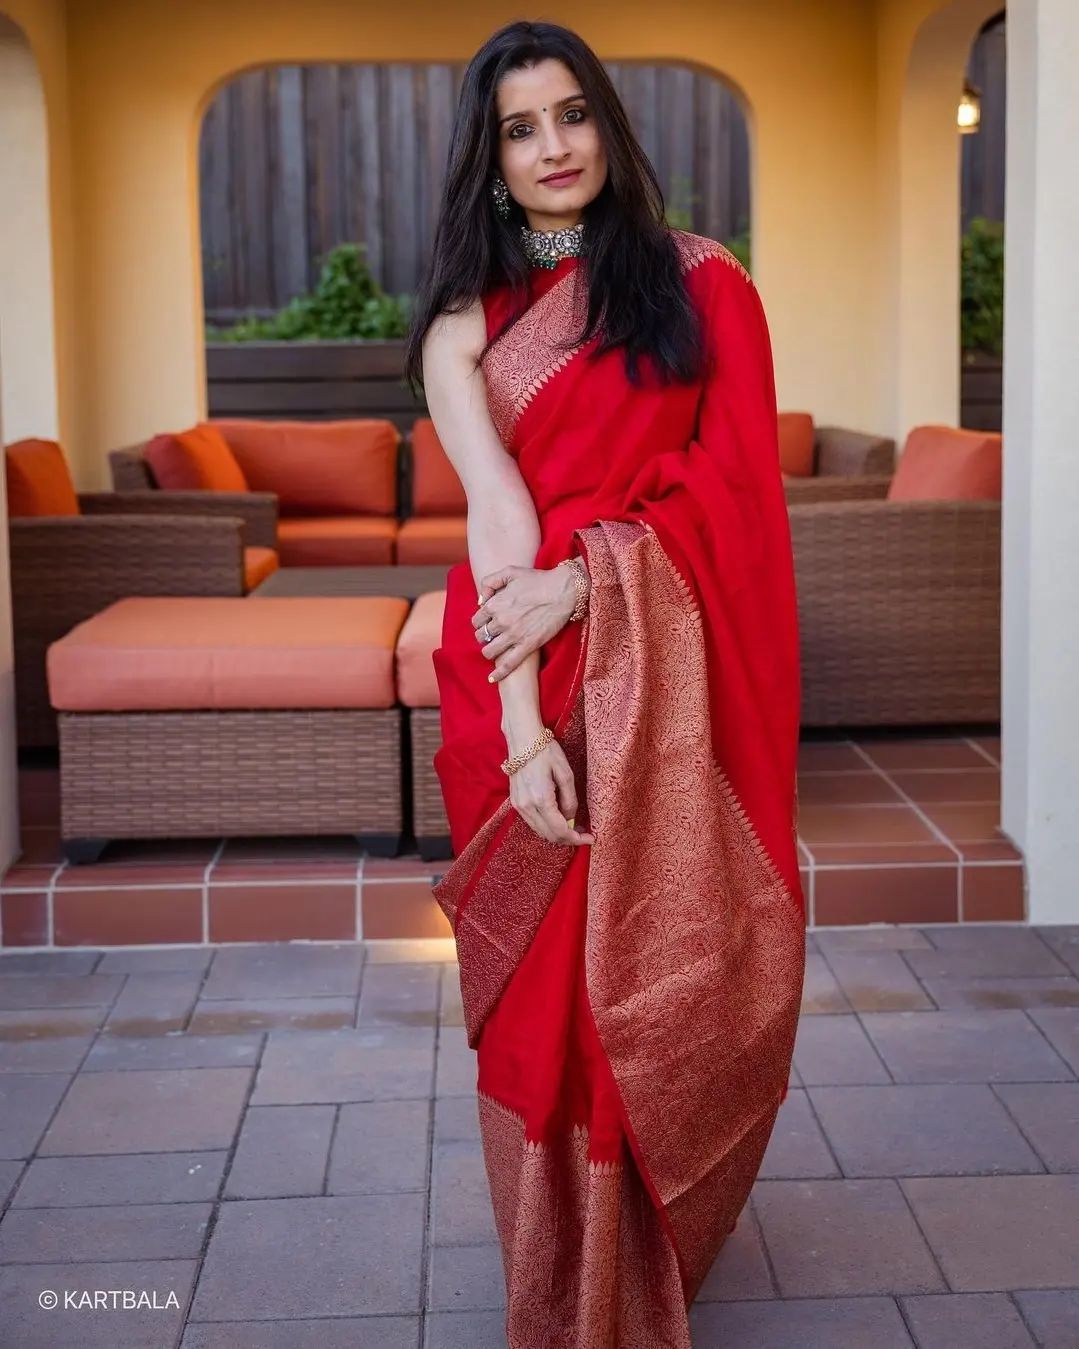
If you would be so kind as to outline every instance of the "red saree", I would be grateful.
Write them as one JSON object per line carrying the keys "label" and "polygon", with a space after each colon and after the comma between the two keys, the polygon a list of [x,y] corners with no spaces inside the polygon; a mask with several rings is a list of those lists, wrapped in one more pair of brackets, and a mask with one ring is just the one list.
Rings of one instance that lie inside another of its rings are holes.
{"label": "red saree", "polygon": [[[579,258],[533,272],[529,309],[483,359],[491,417],[532,493],[542,529],[537,568],[579,552],[593,581],[586,621],[565,626],[540,652],[540,706],[576,773],[579,828],[595,831],[593,846],[552,845],[533,832],[509,804],[500,698],[471,625],[477,594],[467,562],[450,570],[441,645],[433,654],[441,695],[443,743],[435,758],[457,856],[434,890],[456,937],[468,1042],[477,1052],[481,1138],[508,1288],[506,1326],[510,1349],[690,1349],[687,1309],[749,1194],[787,1087],[804,972],[805,922],[795,839],[799,682],[795,595],[788,523],[778,459],[775,394],[768,328],[756,288],[730,252],[710,239],[675,230],[686,283],[703,319],[711,360],[708,377],[696,385],[659,385],[629,385],[620,350],[588,364],[585,347],[559,351],[552,344],[580,331],[586,295]],[[485,297],[489,336],[500,327],[510,297],[498,290]]]}

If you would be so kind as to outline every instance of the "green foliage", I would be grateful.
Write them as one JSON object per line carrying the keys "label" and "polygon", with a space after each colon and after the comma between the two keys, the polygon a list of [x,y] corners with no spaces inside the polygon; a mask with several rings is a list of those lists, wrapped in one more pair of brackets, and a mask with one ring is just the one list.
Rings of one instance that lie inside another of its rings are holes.
{"label": "green foliage", "polygon": [[673,180],[671,189],[666,199],[665,221],[670,228],[693,231],[693,205],[698,199],[698,195],[692,192],[692,181],[683,175]]}
{"label": "green foliage", "polygon": [[359,243],[342,243],[331,249],[324,259],[315,291],[294,298],[285,307],[269,318],[247,317],[224,329],[206,326],[206,340],[225,342],[381,339],[404,337],[407,332],[412,296],[405,294],[395,296],[385,293],[371,275],[366,260],[366,246]]}
{"label": "green foliage", "polygon": [[737,258],[747,271],[751,272],[751,239],[750,232],[748,228],[724,241],[725,245]]}
{"label": "green foliage", "polygon": [[965,351],[979,351],[1001,356],[1003,349],[1004,249],[1004,224],[978,216],[973,219],[961,242],[961,348]]}
{"label": "green foliage", "polygon": [[[692,190],[692,181],[683,175],[674,180],[671,190],[667,195],[667,204],[665,212],[665,223],[672,228],[693,231],[693,206],[700,198]],[[750,272],[751,249],[749,228],[747,227],[736,235],[724,241],[725,245],[738,259],[746,269]]]}

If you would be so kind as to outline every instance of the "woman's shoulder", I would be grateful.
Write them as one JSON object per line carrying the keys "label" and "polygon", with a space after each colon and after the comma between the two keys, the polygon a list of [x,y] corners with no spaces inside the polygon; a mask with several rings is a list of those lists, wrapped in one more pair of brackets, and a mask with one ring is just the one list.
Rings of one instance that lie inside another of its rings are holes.
{"label": "woman's shoulder", "polygon": [[750,282],[752,278],[747,270],[731,250],[717,240],[682,229],[672,228],[671,234],[676,246],[683,274],[694,272],[704,266],[707,272],[720,272],[728,270]]}

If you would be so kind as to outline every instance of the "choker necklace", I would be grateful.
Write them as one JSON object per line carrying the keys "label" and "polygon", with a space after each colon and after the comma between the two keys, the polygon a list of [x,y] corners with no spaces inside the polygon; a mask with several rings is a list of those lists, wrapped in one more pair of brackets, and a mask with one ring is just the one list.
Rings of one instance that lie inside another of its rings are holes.
{"label": "choker necklace", "polygon": [[520,225],[521,237],[525,253],[532,264],[553,269],[562,258],[580,256],[582,252],[584,221],[573,226],[551,231],[533,230],[526,224]]}

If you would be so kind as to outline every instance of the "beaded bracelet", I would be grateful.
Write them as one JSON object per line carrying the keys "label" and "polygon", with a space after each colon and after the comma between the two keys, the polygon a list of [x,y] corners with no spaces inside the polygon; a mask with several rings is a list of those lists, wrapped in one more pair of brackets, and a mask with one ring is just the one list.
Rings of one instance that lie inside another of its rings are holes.
{"label": "beaded bracelet", "polygon": [[501,765],[502,770],[508,775],[512,775],[521,767],[542,750],[553,738],[553,730],[548,727],[524,750],[504,760]]}
{"label": "beaded bracelet", "polygon": [[590,587],[590,582],[584,566],[576,556],[561,561],[557,566],[568,566],[572,568],[574,582],[576,589],[576,598],[574,608],[569,618],[571,622],[582,620],[588,611],[588,599]]}

